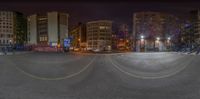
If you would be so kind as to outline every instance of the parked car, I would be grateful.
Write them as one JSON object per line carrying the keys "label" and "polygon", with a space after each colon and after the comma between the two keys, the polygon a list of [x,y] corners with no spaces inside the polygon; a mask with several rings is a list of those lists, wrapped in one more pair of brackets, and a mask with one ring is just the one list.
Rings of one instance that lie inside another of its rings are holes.
{"label": "parked car", "polygon": [[100,52],[100,49],[96,49],[94,50],[92,51],[94,52]]}
{"label": "parked car", "polygon": [[78,48],[74,48],[75,53],[76,52],[81,50]]}

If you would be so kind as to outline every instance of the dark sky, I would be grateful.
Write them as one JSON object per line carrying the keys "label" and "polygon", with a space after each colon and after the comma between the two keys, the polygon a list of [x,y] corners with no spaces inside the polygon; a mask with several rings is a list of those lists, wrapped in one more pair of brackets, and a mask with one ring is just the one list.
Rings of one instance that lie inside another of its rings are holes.
{"label": "dark sky", "polygon": [[195,9],[200,8],[200,2],[180,2],[182,1],[177,2],[173,2],[169,3],[170,2],[158,2],[160,1],[154,2],[133,2],[129,1],[123,2],[118,1],[116,2],[94,2],[90,1],[86,2],[70,2],[60,1],[56,2],[50,1],[42,1],[44,2],[35,1],[27,2],[23,1],[17,2],[11,1],[13,2],[1,2],[0,5],[0,9],[9,10],[13,10],[17,11],[22,12],[27,15],[33,14],[34,13],[50,11],[60,11],[69,13],[70,17],[69,22],[70,20],[70,27],[78,23],[79,22],[85,22],[93,20],[102,19],[114,20],[113,21],[114,25],[117,26],[120,24],[124,23],[129,24],[130,28],[132,27],[132,16],[134,12],[141,11],[160,11],[170,13],[176,15],[180,17],[187,18],[188,16],[188,12],[191,10]]}

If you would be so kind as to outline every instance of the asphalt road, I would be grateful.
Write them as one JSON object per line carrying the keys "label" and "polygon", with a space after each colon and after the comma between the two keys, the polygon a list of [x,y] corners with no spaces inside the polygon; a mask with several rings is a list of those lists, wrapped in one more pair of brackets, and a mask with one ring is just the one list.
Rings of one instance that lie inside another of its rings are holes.
{"label": "asphalt road", "polygon": [[188,55],[184,55],[173,53],[135,53],[113,54],[74,54],[52,53],[28,53],[24,54],[4,56],[0,56],[0,99],[199,99],[200,95],[200,56]]}

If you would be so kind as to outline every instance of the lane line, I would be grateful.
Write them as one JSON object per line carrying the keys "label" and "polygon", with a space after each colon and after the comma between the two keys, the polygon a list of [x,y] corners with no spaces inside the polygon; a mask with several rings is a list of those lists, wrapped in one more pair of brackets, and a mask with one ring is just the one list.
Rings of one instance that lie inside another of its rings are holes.
{"label": "lane line", "polygon": [[[83,56],[79,56],[79,57],[72,58],[61,63],[66,63],[79,60],[82,58],[83,58]],[[32,63],[37,63],[35,64],[39,63],[40,62],[42,63],[39,64],[46,63],[46,62],[41,62],[41,60],[39,62],[37,61],[33,61],[24,59],[20,59],[20,61],[24,62],[24,61]],[[56,61],[55,63],[57,63]],[[20,57],[19,56],[19,58],[20,58]],[[15,61],[16,61],[16,60],[15,59]],[[59,63],[59,62],[58,61],[58,63]],[[53,64],[54,64],[54,63],[53,62]]]}
{"label": "lane line", "polygon": [[169,77],[174,75],[180,72],[186,68],[189,63],[191,63],[194,58],[194,57],[187,63],[186,63],[181,67],[183,68],[180,68],[174,72],[171,73],[170,71],[168,75],[156,76],[144,76],[131,73],[124,70],[119,67],[121,66],[117,63],[114,63],[112,59],[110,58],[112,57],[108,57],[109,59],[109,60],[113,66],[121,72],[127,75],[135,78],[146,79],[157,79]]}
{"label": "lane line", "polygon": [[73,74],[62,77],[50,78],[44,77],[40,77],[27,72],[18,67],[19,66],[14,65],[16,69],[25,75],[32,78],[40,80],[62,80],[71,78],[78,75],[88,69],[92,63],[93,63],[96,58],[95,56],[92,60],[91,58],[91,61],[82,69],[78,72],[74,73]]}

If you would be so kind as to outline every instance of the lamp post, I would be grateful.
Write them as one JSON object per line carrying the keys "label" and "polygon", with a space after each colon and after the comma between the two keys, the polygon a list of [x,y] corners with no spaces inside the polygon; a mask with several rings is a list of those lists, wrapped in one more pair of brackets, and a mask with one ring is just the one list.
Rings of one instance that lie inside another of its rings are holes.
{"label": "lamp post", "polygon": [[10,47],[13,52],[13,55],[15,53],[13,43],[12,45],[12,40],[9,40],[9,43]]}
{"label": "lamp post", "polygon": [[171,51],[171,37],[168,37],[167,40],[168,45],[169,43],[169,48]]}
{"label": "lamp post", "polygon": [[159,47],[160,37],[157,37],[155,42],[158,44],[158,50],[159,52]]}
{"label": "lamp post", "polygon": [[140,37],[140,51],[142,47],[141,44],[142,46],[142,42],[144,42],[144,51],[145,49],[145,43],[144,36],[142,34]]}
{"label": "lamp post", "polygon": [[81,40],[82,39],[78,38],[78,47],[79,51],[81,48],[80,44]]}
{"label": "lamp post", "polygon": [[126,50],[129,50],[129,40],[126,40],[125,47],[126,45]]}
{"label": "lamp post", "polygon": [[9,44],[11,45],[12,41],[13,40],[9,40]]}

